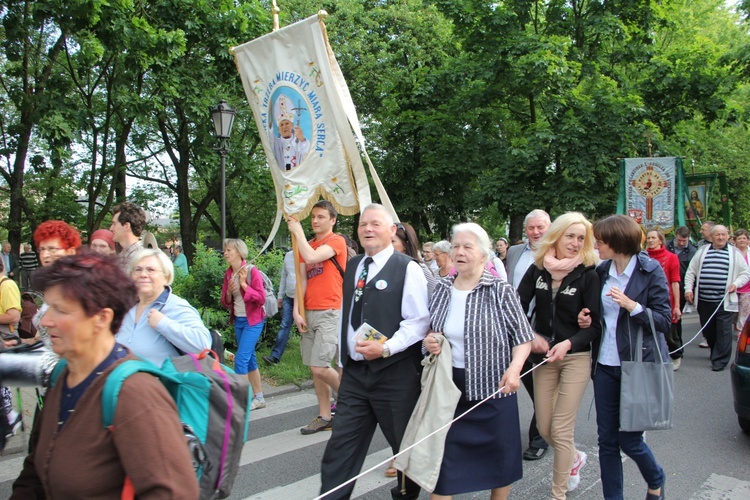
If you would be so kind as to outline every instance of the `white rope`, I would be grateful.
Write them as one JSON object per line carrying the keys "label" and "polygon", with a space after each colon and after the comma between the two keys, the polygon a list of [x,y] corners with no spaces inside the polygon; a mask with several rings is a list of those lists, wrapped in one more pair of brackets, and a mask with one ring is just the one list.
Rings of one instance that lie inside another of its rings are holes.
{"label": "white rope", "polygon": [[[320,500],[328,495],[337,491],[364,476],[388,463],[392,460],[410,450],[431,437],[449,427],[455,422],[462,418],[479,406],[491,399],[506,387],[502,386],[496,391],[460,415],[438,429],[427,435],[418,441],[389,458],[375,465],[369,469],[352,478],[336,487],[318,496],[313,500]],[[532,372],[537,368],[548,361],[546,357],[542,362],[534,366],[529,370],[521,375],[520,379]]]}
{"label": "white rope", "polygon": [[703,326],[699,330],[689,341],[685,343],[680,347],[671,352],[667,353],[670,355],[675,353],[679,351],[694,341],[703,331],[717,313],[722,306],[729,294],[730,293],[726,293],[720,302],[715,310]]}

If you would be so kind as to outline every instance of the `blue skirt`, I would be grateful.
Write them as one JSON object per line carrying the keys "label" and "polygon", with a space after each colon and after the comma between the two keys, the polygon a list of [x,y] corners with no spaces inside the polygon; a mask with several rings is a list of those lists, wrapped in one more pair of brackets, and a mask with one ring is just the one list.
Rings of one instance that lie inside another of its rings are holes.
{"label": "blue skirt", "polygon": [[[452,495],[470,492],[487,490],[507,486],[522,478],[522,451],[521,436],[516,393],[503,398],[491,399],[476,408],[470,413],[452,425],[446,437],[445,451],[438,480],[434,493],[440,495]],[[453,380],[462,393],[457,406],[454,418],[477,404],[479,401],[466,401],[465,396],[465,369],[453,368]]]}

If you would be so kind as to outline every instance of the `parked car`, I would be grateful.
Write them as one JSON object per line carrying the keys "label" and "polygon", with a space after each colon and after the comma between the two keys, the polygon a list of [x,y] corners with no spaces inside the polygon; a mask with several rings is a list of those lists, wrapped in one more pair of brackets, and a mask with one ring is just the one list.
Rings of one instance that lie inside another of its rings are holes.
{"label": "parked car", "polygon": [[748,318],[739,336],[735,359],[731,365],[731,378],[734,397],[734,407],[737,414],[739,424],[743,431],[750,434],[750,318]]}

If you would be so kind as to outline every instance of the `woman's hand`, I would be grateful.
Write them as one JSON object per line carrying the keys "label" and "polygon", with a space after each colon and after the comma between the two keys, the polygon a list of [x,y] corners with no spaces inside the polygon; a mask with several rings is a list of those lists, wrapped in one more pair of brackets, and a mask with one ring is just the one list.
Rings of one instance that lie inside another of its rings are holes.
{"label": "woman's hand", "polygon": [[240,288],[240,290],[244,291],[247,287],[247,283],[248,271],[247,267],[242,267],[237,273],[237,282]]}
{"label": "woman's hand", "polygon": [[151,328],[156,329],[158,324],[165,315],[161,312],[155,309],[150,309],[148,316],[148,323]]}
{"label": "woman's hand", "polygon": [[674,323],[678,322],[681,318],[682,313],[679,307],[679,305],[678,305],[673,309],[672,314],[672,322]]}
{"label": "woman's hand", "polygon": [[569,339],[556,344],[547,353],[547,362],[550,363],[563,359],[567,353],[571,350],[572,344]]}
{"label": "woman's hand", "polygon": [[500,389],[503,394],[509,394],[517,391],[520,385],[520,372],[516,369],[511,366],[510,365],[505,372],[499,384]]}
{"label": "woman's hand", "polygon": [[439,355],[442,350],[440,341],[436,338],[436,335],[443,335],[439,332],[430,332],[426,337],[424,341],[425,347],[429,354],[434,355]]}
{"label": "woman's hand", "polygon": [[531,352],[537,354],[545,354],[549,351],[550,347],[549,342],[543,337],[539,335],[535,334],[534,338],[531,342]]}
{"label": "woman's hand", "polygon": [[586,329],[590,327],[592,323],[592,319],[590,315],[590,309],[584,307],[579,313],[577,318],[578,322],[579,328]]}
{"label": "woman's hand", "polygon": [[611,297],[613,301],[621,307],[625,309],[629,312],[633,311],[638,303],[632,300],[622,291],[617,287],[612,287],[607,295]]}
{"label": "woman's hand", "polygon": [[238,284],[236,280],[232,279],[230,279],[228,284],[228,288],[230,299],[230,301],[232,296],[238,289]]}

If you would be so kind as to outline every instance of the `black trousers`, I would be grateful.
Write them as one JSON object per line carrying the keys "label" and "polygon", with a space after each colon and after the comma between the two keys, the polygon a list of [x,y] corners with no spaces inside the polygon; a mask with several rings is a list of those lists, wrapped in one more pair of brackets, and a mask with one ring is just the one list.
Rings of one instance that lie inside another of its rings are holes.
{"label": "black trousers", "polygon": [[[534,410],[530,423],[528,432],[529,436],[529,446],[541,449],[547,449],[549,445],[540,434],[537,427],[535,411]],[[531,399],[533,406],[534,404],[534,391],[533,378],[532,374],[529,374],[524,377],[521,380]],[[522,374],[531,369],[533,365],[531,361],[527,359],[524,364],[521,371]]]}
{"label": "black trousers", "polygon": [[[375,429],[379,425],[394,454],[398,452],[408,422],[421,390],[419,360],[407,357],[377,371],[373,371],[367,363],[349,360],[344,369],[337,400],[337,411],[334,419],[332,435],[328,442],[322,459],[321,472],[322,485],[321,494],[327,492],[359,474],[367,454]],[[405,488],[405,495],[398,495],[392,491],[393,498],[417,499],[421,488],[400,472],[398,478],[398,492]],[[354,487],[353,483],[325,497],[328,500],[349,498]]]}
{"label": "black trousers", "polygon": [[[701,324],[704,328],[703,333],[710,348],[710,358],[713,369],[722,369],[727,366],[731,358],[732,350],[733,320],[735,313],[726,311],[723,306],[719,307],[720,302],[710,302],[699,300],[697,307]],[[710,321],[707,320],[715,311],[717,312]]]}

